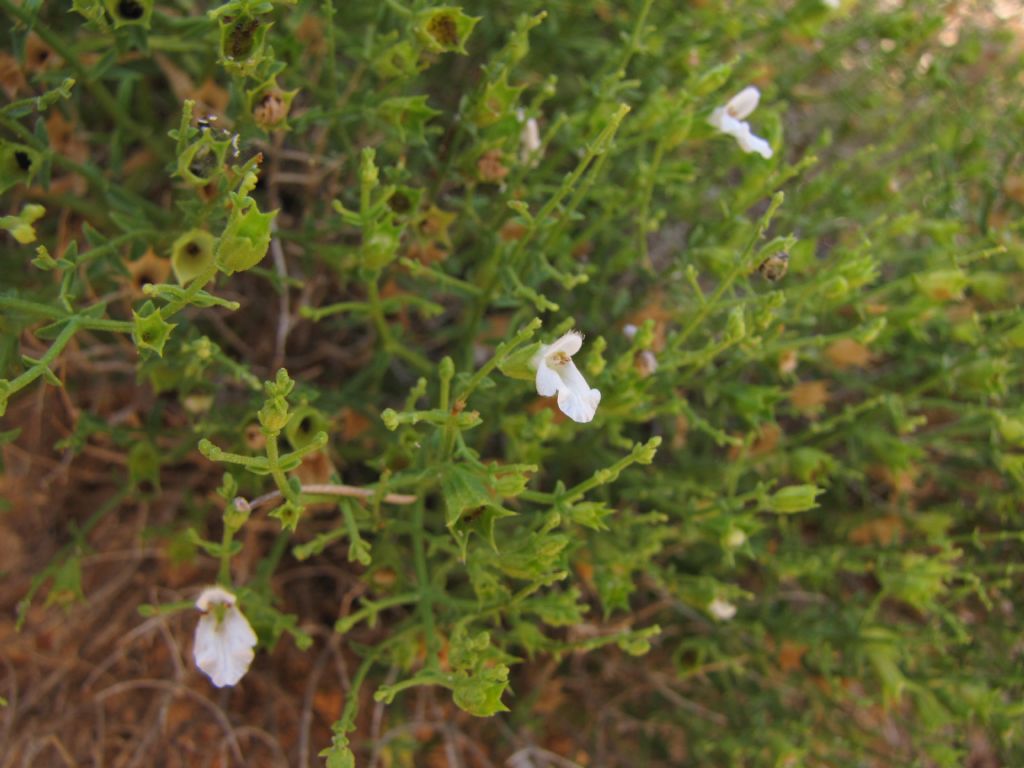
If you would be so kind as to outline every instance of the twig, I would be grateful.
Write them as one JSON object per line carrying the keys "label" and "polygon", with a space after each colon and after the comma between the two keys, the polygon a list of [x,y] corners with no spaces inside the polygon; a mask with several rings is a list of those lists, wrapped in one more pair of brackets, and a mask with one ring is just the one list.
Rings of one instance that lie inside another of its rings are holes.
{"label": "twig", "polygon": [[[341,484],[313,484],[301,486],[300,494],[307,495],[334,496],[360,498],[364,499],[373,497],[377,492],[376,490]],[[283,496],[279,489],[255,498],[248,503],[251,510],[279,500]],[[390,493],[383,496],[383,502],[398,505],[407,505],[415,503],[418,498],[414,495]]]}
{"label": "twig", "polygon": [[313,704],[317,688],[331,651],[330,643],[326,643],[317,656],[312,670],[308,677],[302,704],[299,726],[298,766],[306,766],[310,764],[309,758],[312,726],[313,720]]}
{"label": "twig", "polygon": [[[544,761],[545,765],[555,765],[561,768],[583,768],[580,764],[568,759],[548,750],[535,745],[531,745],[517,751],[506,760],[506,765],[512,768],[523,765],[522,760],[524,759],[531,760],[536,757]],[[532,762],[526,764],[532,766]]]}
{"label": "twig", "polygon": [[[280,239],[276,236],[271,239],[270,250],[274,261],[275,269],[281,280],[281,291],[279,297],[279,307],[273,363],[270,369],[276,371],[283,366],[285,358],[287,337],[291,327],[290,303],[287,267]],[[272,227],[276,232],[276,223],[272,223]]]}

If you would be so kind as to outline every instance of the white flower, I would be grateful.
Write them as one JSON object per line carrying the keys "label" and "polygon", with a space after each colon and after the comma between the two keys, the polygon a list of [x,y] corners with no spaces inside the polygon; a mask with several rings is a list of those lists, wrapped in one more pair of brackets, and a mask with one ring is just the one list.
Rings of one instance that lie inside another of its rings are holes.
{"label": "white flower", "polygon": [[221,587],[211,587],[204,590],[196,601],[196,607],[205,614],[197,622],[194,641],[194,657],[196,664],[211,680],[216,687],[233,686],[245,675],[253,659],[257,638],[250,624],[236,605],[236,596]]}
{"label": "white flower", "polygon": [[746,533],[742,529],[736,528],[732,528],[728,533],[726,537],[726,544],[729,548],[734,549],[741,547],[746,543],[747,539]]}
{"label": "white flower", "polygon": [[709,118],[709,123],[720,131],[734,137],[745,153],[756,152],[766,159],[771,158],[773,153],[771,146],[765,139],[756,136],[752,133],[749,124],[743,119],[750,115],[758,105],[760,94],[756,87],[748,86],[735,96],[723,107],[716,107]]}
{"label": "white flower", "polygon": [[517,118],[523,125],[520,136],[520,162],[531,167],[535,166],[539,160],[538,153],[542,147],[537,120],[532,117],[524,120],[525,113],[521,109],[517,111]]}
{"label": "white flower", "polygon": [[727,621],[733,618],[737,611],[736,606],[723,599],[716,597],[711,601],[707,607],[708,612],[716,619],[722,621]]}
{"label": "white flower", "polygon": [[533,365],[536,369],[536,386],[539,395],[546,397],[557,394],[558,408],[573,421],[581,423],[590,422],[593,418],[601,398],[600,390],[590,388],[572,360],[572,356],[581,348],[583,337],[578,331],[569,331],[552,344],[543,346],[533,360]]}
{"label": "white flower", "polygon": [[840,0],[820,0],[824,5],[831,9],[840,9]]}

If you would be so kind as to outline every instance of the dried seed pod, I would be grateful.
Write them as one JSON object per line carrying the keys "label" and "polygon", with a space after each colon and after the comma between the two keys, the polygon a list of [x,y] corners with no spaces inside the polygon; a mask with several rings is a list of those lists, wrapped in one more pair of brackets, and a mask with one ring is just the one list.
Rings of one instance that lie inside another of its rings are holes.
{"label": "dried seed pod", "polygon": [[34,74],[60,67],[63,61],[46,42],[35,32],[31,31],[25,39],[25,61],[24,68],[27,73]]}
{"label": "dried seed pod", "polygon": [[260,128],[267,130],[287,128],[286,120],[289,114],[292,102],[299,90],[286,91],[281,89],[275,78],[271,78],[256,88],[247,92],[247,104],[254,121]]}
{"label": "dried seed pod", "polygon": [[260,20],[244,16],[236,19],[230,18],[224,18],[226,23],[223,28],[223,52],[227,58],[239,60],[247,58],[254,48],[256,41],[256,33],[260,26]]}
{"label": "dried seed pod", "polygon": [[652,351],[644,349],[636,353],[634,360],[634,366],[642,378],[646,378],[654,374],[658,368],[658,363],[656,355]]}
{"label": "dried seed pod", "polygon": [[758,267],[758,272],[767,280],[774,282],[778,281],[786,274],[789,264],[789,254],[784,251],[779,251],[766,258]]}
{"label": "dried seed pod", "polygon": [[16,59],[8,53],[0,53],[0,88],[5,94],[9,100],[14,100],[19,91],[27,90],[27,84],[23,73]]}
{"label": "dried seed pod", "polygon": [[152,248],[148,248],[140,258],[126,264],[131,277],[131,286],[135,294],[142,295],[144,286],[151,284],[159,284],[165,282],[171,270],[170,262],[165,258],[159,257]]}
{"label": "dried seed pod", "polygon": [[453,52],[467,54],[465,43],[480,18],[467,16],[460,8],[453,6],[429,8],[418,14],[415,23],[415,27],[418,38],[427,50],[436,53]]}

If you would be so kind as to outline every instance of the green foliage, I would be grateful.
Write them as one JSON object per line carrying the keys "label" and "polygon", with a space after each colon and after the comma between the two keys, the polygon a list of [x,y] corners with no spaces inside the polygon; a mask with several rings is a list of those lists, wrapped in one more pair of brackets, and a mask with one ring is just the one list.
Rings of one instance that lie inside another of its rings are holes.
{"label": "green foliage", "polygon": [[[108,504],[77,529],[19,606],[19,626],[42,588],[52,608],[82,599],[82,559],[97,521],[124,501],[181,492],[183,514],[167,537],[206,565],[206,579],[233,585],[266,650],[285,634],[309,646],[298,602],[271,589],[271,576],[299,560],[326,560],[360,585],[354,603],[329,623],[361,662],[323,758],[331,768],[353,767],[367,747],[356,728],[367,685],[395,721],[415,718],[407,690],[429,685],[470,715],[508,719],[494,734],[495,765],[514,749],[506,736],[571,725],[583,752],[596,754],[609,720],[626,724],[607,765],[964,765],[982,742],[1000,765],[1024,762],[1015,653],[1020,634],[1024,424],[1021,371],[1024,180],[1019,27],[961,2],[779,2],[474,4],[231,1],[210,10],[138,0],[75,0],[71,9],[0,0],[12,52],[30,76],[0,108],[0,269],[0,409],[14,442],[32,391],[60,385],[73,403],[104,382],[76,374],[68,352],[118,339],[140,387],[160,393],[163,411],[125,426],[85,407],[60,447],[73,457],[99,436],[125,449],[129,463],[111,479]],[[538,716],[535,665],[568,680],[586,653],[587,688],[551,719]],[[761,90],[758,107],[727,132],[708,121],[752,82]],[[132,291],[128,277],[151,249],[165,271]],[[267,514],[281,523],[272,547],[242,533]],[[592,420],[564,415],[594,388],[601,394]],[[25,59],[31,33],[54,58],[34,71]],[[540,397],[538,367],[549,353],[557,395]],[[573,328],[586,335],[578,351],[555,349]],[[178,492],[160,470],[197,478]],[[52,135],[56,116],[69,123],[73,142]]]}

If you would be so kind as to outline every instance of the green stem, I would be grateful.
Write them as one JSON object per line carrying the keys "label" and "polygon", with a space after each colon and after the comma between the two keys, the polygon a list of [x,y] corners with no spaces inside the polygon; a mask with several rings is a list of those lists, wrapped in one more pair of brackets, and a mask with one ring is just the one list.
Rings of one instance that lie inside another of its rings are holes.
{"label": "green stem", "polygon": [[290,485],[286,476],[279,463],[278,433],[271,433],[266,435],[267,441],[266,445],[267,465],[271,475],[285,499],[298,507],[299,499]]}
{"label": "green stem", "polygon": [[218,575],[218,582],[227,586],[231,586],[230,567],[230,562],[231,558],[229,552],[231,543],[235,534],[235,530],[225,525],[222,537],[220,561]]}
{"label": "green stem", "polygon": [[668,346],[673,351],[678,350],[685,341],[703,322],[722,296],[731,286],[738,277],[749,269],[749,258],[757,243],[761,238],[769,225],[775,213],[782,203],[785,195],[781,192],[777,192],[773,197],[768,209],[762,217],[744,250],[730,271],[722,280],[717,287],[714,293],[700,308],[689,324],[674,337]]}
{"label": "green stem", "polygon": [[618,68],[621,77],[624,77],[627,68],[632,58],[638,49],[640,40],[647,17],[653,4],[653,0],[645,0],[638,17],[625,52]]}
{"label": "green stem", "polygon": [[482,291],[478,286],[450,275],[438,269],[430,267],[410,258],[404,257],[400,259],[400,263],[407,268],[414,277],[425,277],[454,290],[472,297],[481,297]]}
{"label": "green stem", "polygon": [[334,91],[334,87],[336,58],[336,33],[334,23],[335,10],[333,0],[323,0],[325,31],[325,41],[326,47],[325,58],[326,70],[324,74],[324,86],[328,92]]}
{"label": "green stem", "polygon": [[403,358],[423,373],[431,372],[433,366],[427,358],[417,352],[408,348],[396,340],[391,333],[391,329],[385,318],[383,306],[379,292],[379,271],[367,283],[370,315],[385,351]]}
{"label": "green stem", "polygon": [[[507,263],[514,269],[520,266],[522,257],[527,247],[536,235],[542,225],[574,188],[595,158],[607,152],[614,137],[623,120],[630,110],[629,105],[621,104],[607,125],[589,145],[586,154],[581,158],[573,172],[566,176],[559,188],[529,222],[527,230],[519,240]],[[467,354],[471,354],[472,340],[476,337],[480,323],[498,285],[501,272],[497,267],[502,260],[501,246],[497,245],[484,270],[489,275],[479,298],[475,303],[464,340]]]}
{"label": "green stem", "polygon": [[641,257],[642,263],[647,269],[652,269],[648,247],[648,221],[650,214],[650,206],[653,196],[657,174],[664,156],[666,140],[664,136],[659,138],[656,144],[653,157],[646,177],[637,219],[638,231],[638,246]]}
{"label": "green stem", "polygon": [[414,509],[412,524],[412,535],[414,551],[414,564],[417,580],[419,599],[417,603],[417,610],[425,637],[425,642],[427,650],[426,669],[437,669],[440,645],[436,630],[433,609],[433,587],[430,581],[426,560],[424,492],[421,492]]}
{"label": "green stem", "polygon": [[60,354],[78,331],[80,326],[77,318],[72,318],[64,328],[44,355],[26,371],[0,388],[0,414],[6,407],[6,402],[8,398],[49,372],[50,365]]}
{"label": "green stem", "polygon": [[195,297],[214,277],[219,269],[215,259],[205,268],[203,272],[192,280],[179,298],[165,305],[160,311],[161,317],[166,320],[189,305]]}
{"label": "green stem", "polygon": [[59,321],[64,320],[76,322],[78,328],[92,330],[131,333],[134,327],[131,322],[104,318],[91,317],[84,314],[92,308],[86,309],[82,314],[69,315],[56,307],[14,297],[0,296],[0,308],[11,310],[38,317]]}
{"label": "green stem", "polygon": [[383,650],[383,646],[376,646],[367,656],[360,665],[347,693],[345,705],[341,716],[332,729],[336,734],[342,738],[355,727],[354,723],[359,699],[359,691],[369,671]]}
{"label": "green stem", "polygon": [[335,632],[349,632],[355,625],[364,620],[373,616],[383,610],[390,608],[417,603],[421,598],[421,592],[415,592],[392,596],[373,601],[366,601],[367,605],[348,616],[340,618],[335,624]]}
{"label": "green stem", "polygon": [[542,324],[540,320],[535,318],[521,330],[507,343],[501,343],[495,353],[481,368],[477,370],[458,394],[457,399],[463,403],[467,402],[469,397],[486,377],[516,350],[520,346],[531,339]]}

